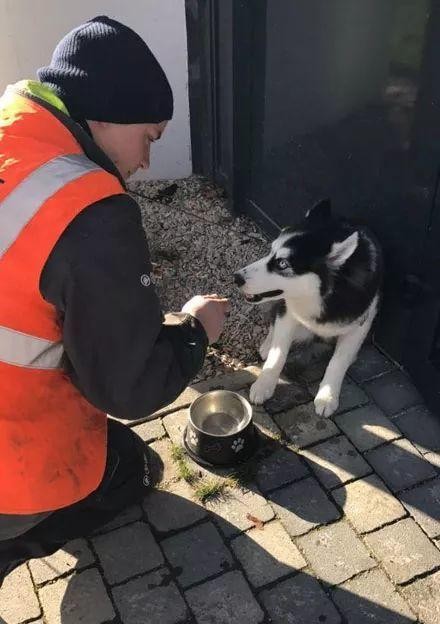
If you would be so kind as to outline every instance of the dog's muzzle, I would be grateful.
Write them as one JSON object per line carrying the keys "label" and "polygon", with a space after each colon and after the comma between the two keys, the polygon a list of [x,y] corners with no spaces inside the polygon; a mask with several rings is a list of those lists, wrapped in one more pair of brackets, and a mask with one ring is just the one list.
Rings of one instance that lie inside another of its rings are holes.
{"label": "dog's muzzle", "polygon": [[[267,291],[255,294],[250,294],[243,292],[245,298],[248,303],[262,303],[265,299],[269,299],[274,297],[278,297],[283,294],[283,290],[274,290],[272,291]],[[239,272],[234,273],[234,281],[237,286],[241,288],[246,284],[246,280],[241,271],[237,271]]]}

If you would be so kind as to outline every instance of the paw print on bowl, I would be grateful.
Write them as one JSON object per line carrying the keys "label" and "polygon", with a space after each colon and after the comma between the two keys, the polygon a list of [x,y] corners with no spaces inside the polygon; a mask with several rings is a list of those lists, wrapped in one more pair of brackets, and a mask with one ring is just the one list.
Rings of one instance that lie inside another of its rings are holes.
{"label": "paw print on bowl", "polygon": [[244,444],[245,442],[243,438],[239,437],[240,438],[237,438],[233,441],[231,446],[232,450],[236,453],[240,452],[244,447]]}
{"label": "paw print on bowl", "polygon": [[196,446],[198,442],[198,436],[194,431],[190,431],[189,435],[189,439],[192,445]]}

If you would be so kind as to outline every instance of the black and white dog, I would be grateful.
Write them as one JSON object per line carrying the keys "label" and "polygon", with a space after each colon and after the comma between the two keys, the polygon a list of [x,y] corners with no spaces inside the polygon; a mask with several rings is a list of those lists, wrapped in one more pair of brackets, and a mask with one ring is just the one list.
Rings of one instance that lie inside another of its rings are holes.
{"label": "black and white dog", "polygon": [[284,228],[274,242],[268,255],[235,273],[234,278],[248,302],[255,304],[276,300],[275,319],[260,349],[260,355],[265,361],[262,372],[250,389],[250,400],[255,404],[262,404],[272,396],[292,344],[310,340],[316,335],[325,339],[336,338],[336,346],[314,400],[317,415],[329,417],[338,408],[341,386],[346,373],[368,333],[377,311],[382,273],[382,253],[377,241],[366,227],[357,227],[345,219],[332,217],[330,200],[323,200],[308,211],[303,221],[295,227]]}

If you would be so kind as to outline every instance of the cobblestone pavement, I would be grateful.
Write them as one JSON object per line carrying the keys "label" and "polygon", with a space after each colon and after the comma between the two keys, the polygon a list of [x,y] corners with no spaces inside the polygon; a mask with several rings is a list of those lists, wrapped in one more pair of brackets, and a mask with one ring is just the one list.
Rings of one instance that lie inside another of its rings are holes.
{"label": "cobblestone pavement", "polygon": [[408,378],[373,347],[366,346],[345,383],[340,409],[331,420],[316,418],[311,400],[321,373],[319,365],[302,376],[280,382],[275,397],[255,413],[255,420],[266,439],[257,457],[232,478],[221,471],[215,476],[196,466],[178,450],[187,414],[185,409],[195,396],[211,387],[226,387],[246,393],[257,371],[252,367],[190,387],[171,406],[157,414],[157,419],[135,426],[137,431],[163,459],[164,470],[160,486],[149,493],[142,506],[128,509],[96,536],[68,544],[65,549],[44,560],[34,560],[9,575],[0,591],[0,617],[8,624],[37,623],[44,624],[319,624],[404,624],[412,622],[440,624],[440,420],[429,413]]}

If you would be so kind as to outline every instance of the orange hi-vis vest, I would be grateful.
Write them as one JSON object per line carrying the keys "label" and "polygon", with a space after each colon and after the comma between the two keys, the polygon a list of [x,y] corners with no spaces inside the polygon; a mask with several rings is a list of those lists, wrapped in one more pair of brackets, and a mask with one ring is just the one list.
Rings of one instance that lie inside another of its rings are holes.
{"label": "orange hi-vis vest", "polygon": [[81,500],[96,489],[102,480],[106,461],[107,428],[106,415],[91,405],[75,388],[61,367],[63,352],[62,331],[55,307],[42,298],[39,288],[40,275],[53,247],[68,225],[84,208],[103,198],[125,192],[120,182],[89,159],[67,127],[43,105],[9,87],[0,99],[0,514],[31,514],[59,509]]}

